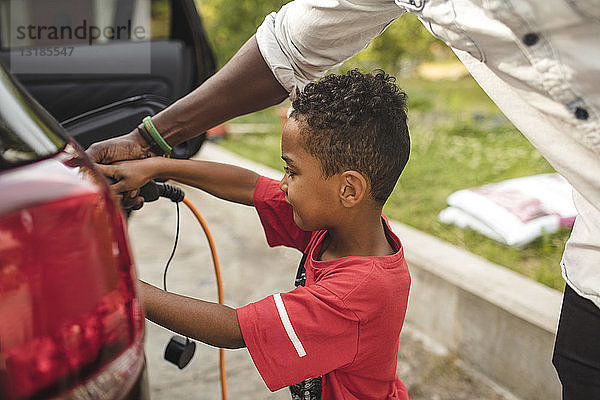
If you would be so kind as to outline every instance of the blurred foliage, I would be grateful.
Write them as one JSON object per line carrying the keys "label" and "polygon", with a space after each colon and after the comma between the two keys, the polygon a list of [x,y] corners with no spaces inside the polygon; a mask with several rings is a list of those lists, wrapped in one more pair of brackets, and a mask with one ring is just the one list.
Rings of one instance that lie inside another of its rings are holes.
{"label": "blurred foliage", "polygon": [[370,69],[380,68],[391,74],[405,73],[405,69],[413,67],[425,61],[442,60],[453,58],[453,53],[445,44],[431,35],[417,18],[411,14],[406,14],[394,22],[363,51],[351,60],[349,67],[357,66]]}
{"label": "blurred foliage", "polygon": [[[196,4],[202,16],[204,25],[220,66],[230,59],[246,40],[252,36],[267,14],[277,11],[287,0],[262,0],[258,1],[238,0],[196,0]],[[396,73],[406,61],[416,65],[422,61],[452,57],[452,54],[443,43],[433,37],[414,16],[407,14],[390,25],[385,32],[373,41],[369,47],[354,58],[354,62],[366,68],[381,68],[390,73]]]}
{"label": "blurred foliage", "polygon": [[266,15],[278,9],[288,1],[282,0],[235,0],[196,0],[196,5],[200,12],[210,41],[216,56],[219,67],[225,64],[235,53],[255,32],[257,28],[263,21]]}
{"label": "blurred foliage", "polygon": [[151,0],[151,35],[152,39],[164,39],[169,37],[170,27],[170,18],[171,12],[170,5],[168,0]]}

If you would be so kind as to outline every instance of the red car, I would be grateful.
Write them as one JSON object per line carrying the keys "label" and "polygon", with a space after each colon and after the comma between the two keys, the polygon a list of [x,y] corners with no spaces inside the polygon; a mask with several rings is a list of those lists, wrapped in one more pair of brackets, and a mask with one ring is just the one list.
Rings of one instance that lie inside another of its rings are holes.
{"label": "red car", "polygon": [[5,400],[43,398],[112,399],[143,399],[148,397],[143,341],[144,333],[144,316],[135,292],[135,270],[128,245],[122,213],[111,195],[105,179],[96,172],[80,146],[71,139],[60,125],[24,91],[2,67],[0,71],[0,228],[0,398]]}
{"label": "red car", "polygon": [[[191,90],[215,72],[215,62],[193,0],[157,0],[153,2],[65,0],[52,1],[25,0],[10,2],[10,7],[0,7],[0,17],[4,22],[0,43],[0,400],[42,399],[145,399],[149,397],[143,345],[144,319],[135,290],[135,273],[119,206],[113,200],[105,179],[95,171],[82,149],[92,143],[133,130],[144,116],[152,115]],[[203,136],[178,145],[174,152],[175,157],[188,158],[200,149]],[[133,35],[116,38],[114,32],[130,25]],[[91,28],[103,27],[104,38]],[[145,31],[142,39],[134,36]]]}

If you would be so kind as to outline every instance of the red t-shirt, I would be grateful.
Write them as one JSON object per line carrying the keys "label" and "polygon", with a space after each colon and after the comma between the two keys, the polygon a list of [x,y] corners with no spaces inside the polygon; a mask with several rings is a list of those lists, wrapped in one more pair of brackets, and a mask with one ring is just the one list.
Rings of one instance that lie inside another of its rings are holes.
{"label": "red t-shirt", "polygon": [[296,248],[306,254],[306,284],[286,293],[276,294],[238,309],[237,314],[244,341],[259,372],[269,389],[274,391],[311,377],[323,376],[322,399],[395,399],[408,400],[406,388],[396,375],[399,338],[406,310],[410,283],[410,277],[400,241],[392,232],[386,220],[382,218],[388,238],[397,250],[392,256],[368,257],[350,256],[328,261],[317,261],[325,231],[306,232],[299,229],[293,221],[292,208],[285,201],[277,182],[261,176],[255,188],[254,202],[270,246],[283,245]]}

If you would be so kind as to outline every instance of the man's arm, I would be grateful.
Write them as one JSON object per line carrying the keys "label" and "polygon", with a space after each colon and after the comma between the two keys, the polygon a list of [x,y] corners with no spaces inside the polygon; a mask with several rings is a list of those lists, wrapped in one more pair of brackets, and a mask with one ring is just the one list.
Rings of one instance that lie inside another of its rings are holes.
{"label": "man's arm", "polygon": [[138,290],[147,318],[156,323],[173,331],[216,347],[231,348],[241,348],[245,346],[238,321],[236,310],[227,306],[170,293],[141,281],[138,282]]}
{"label": "man's arm", "polygon": [[256,40],[254,36],[248,40],[225,66],[195,90],[155,116],[153,120],[157,129],[169,144],[177,144],[223,122],[238,116],[260,110],[279,103],[287,97],[288,93],[278,82],[260,54]]}
{"label": "man's arm", "polygon": [[[163,138],[172,146],[197,135],[212,127],[237,116],[260,110],[283,101],[288,95],[287,91],[280,85],[260,54],[256,40],[253,35],[225,66],[191,93],[176,102],[152,118],[156,128]],[[106,164],[118,161],[145,158],[150,147],[135,129],[126,135],[93,144],[86,152],[94,162]]]}

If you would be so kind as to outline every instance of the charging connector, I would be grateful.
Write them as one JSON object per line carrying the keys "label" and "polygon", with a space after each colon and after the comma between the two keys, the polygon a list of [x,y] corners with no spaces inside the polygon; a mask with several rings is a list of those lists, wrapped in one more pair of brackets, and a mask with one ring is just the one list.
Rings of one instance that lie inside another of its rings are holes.
{"label": "charging connector", "polygon": [[183,201],[185,194],[182,189],[176,186],[171,185],[151,180],[140,188],[140,196],[143,197],[145,202],[151,202],[156,200],[160,197],[167,198],[174,202],[178,203]]}

